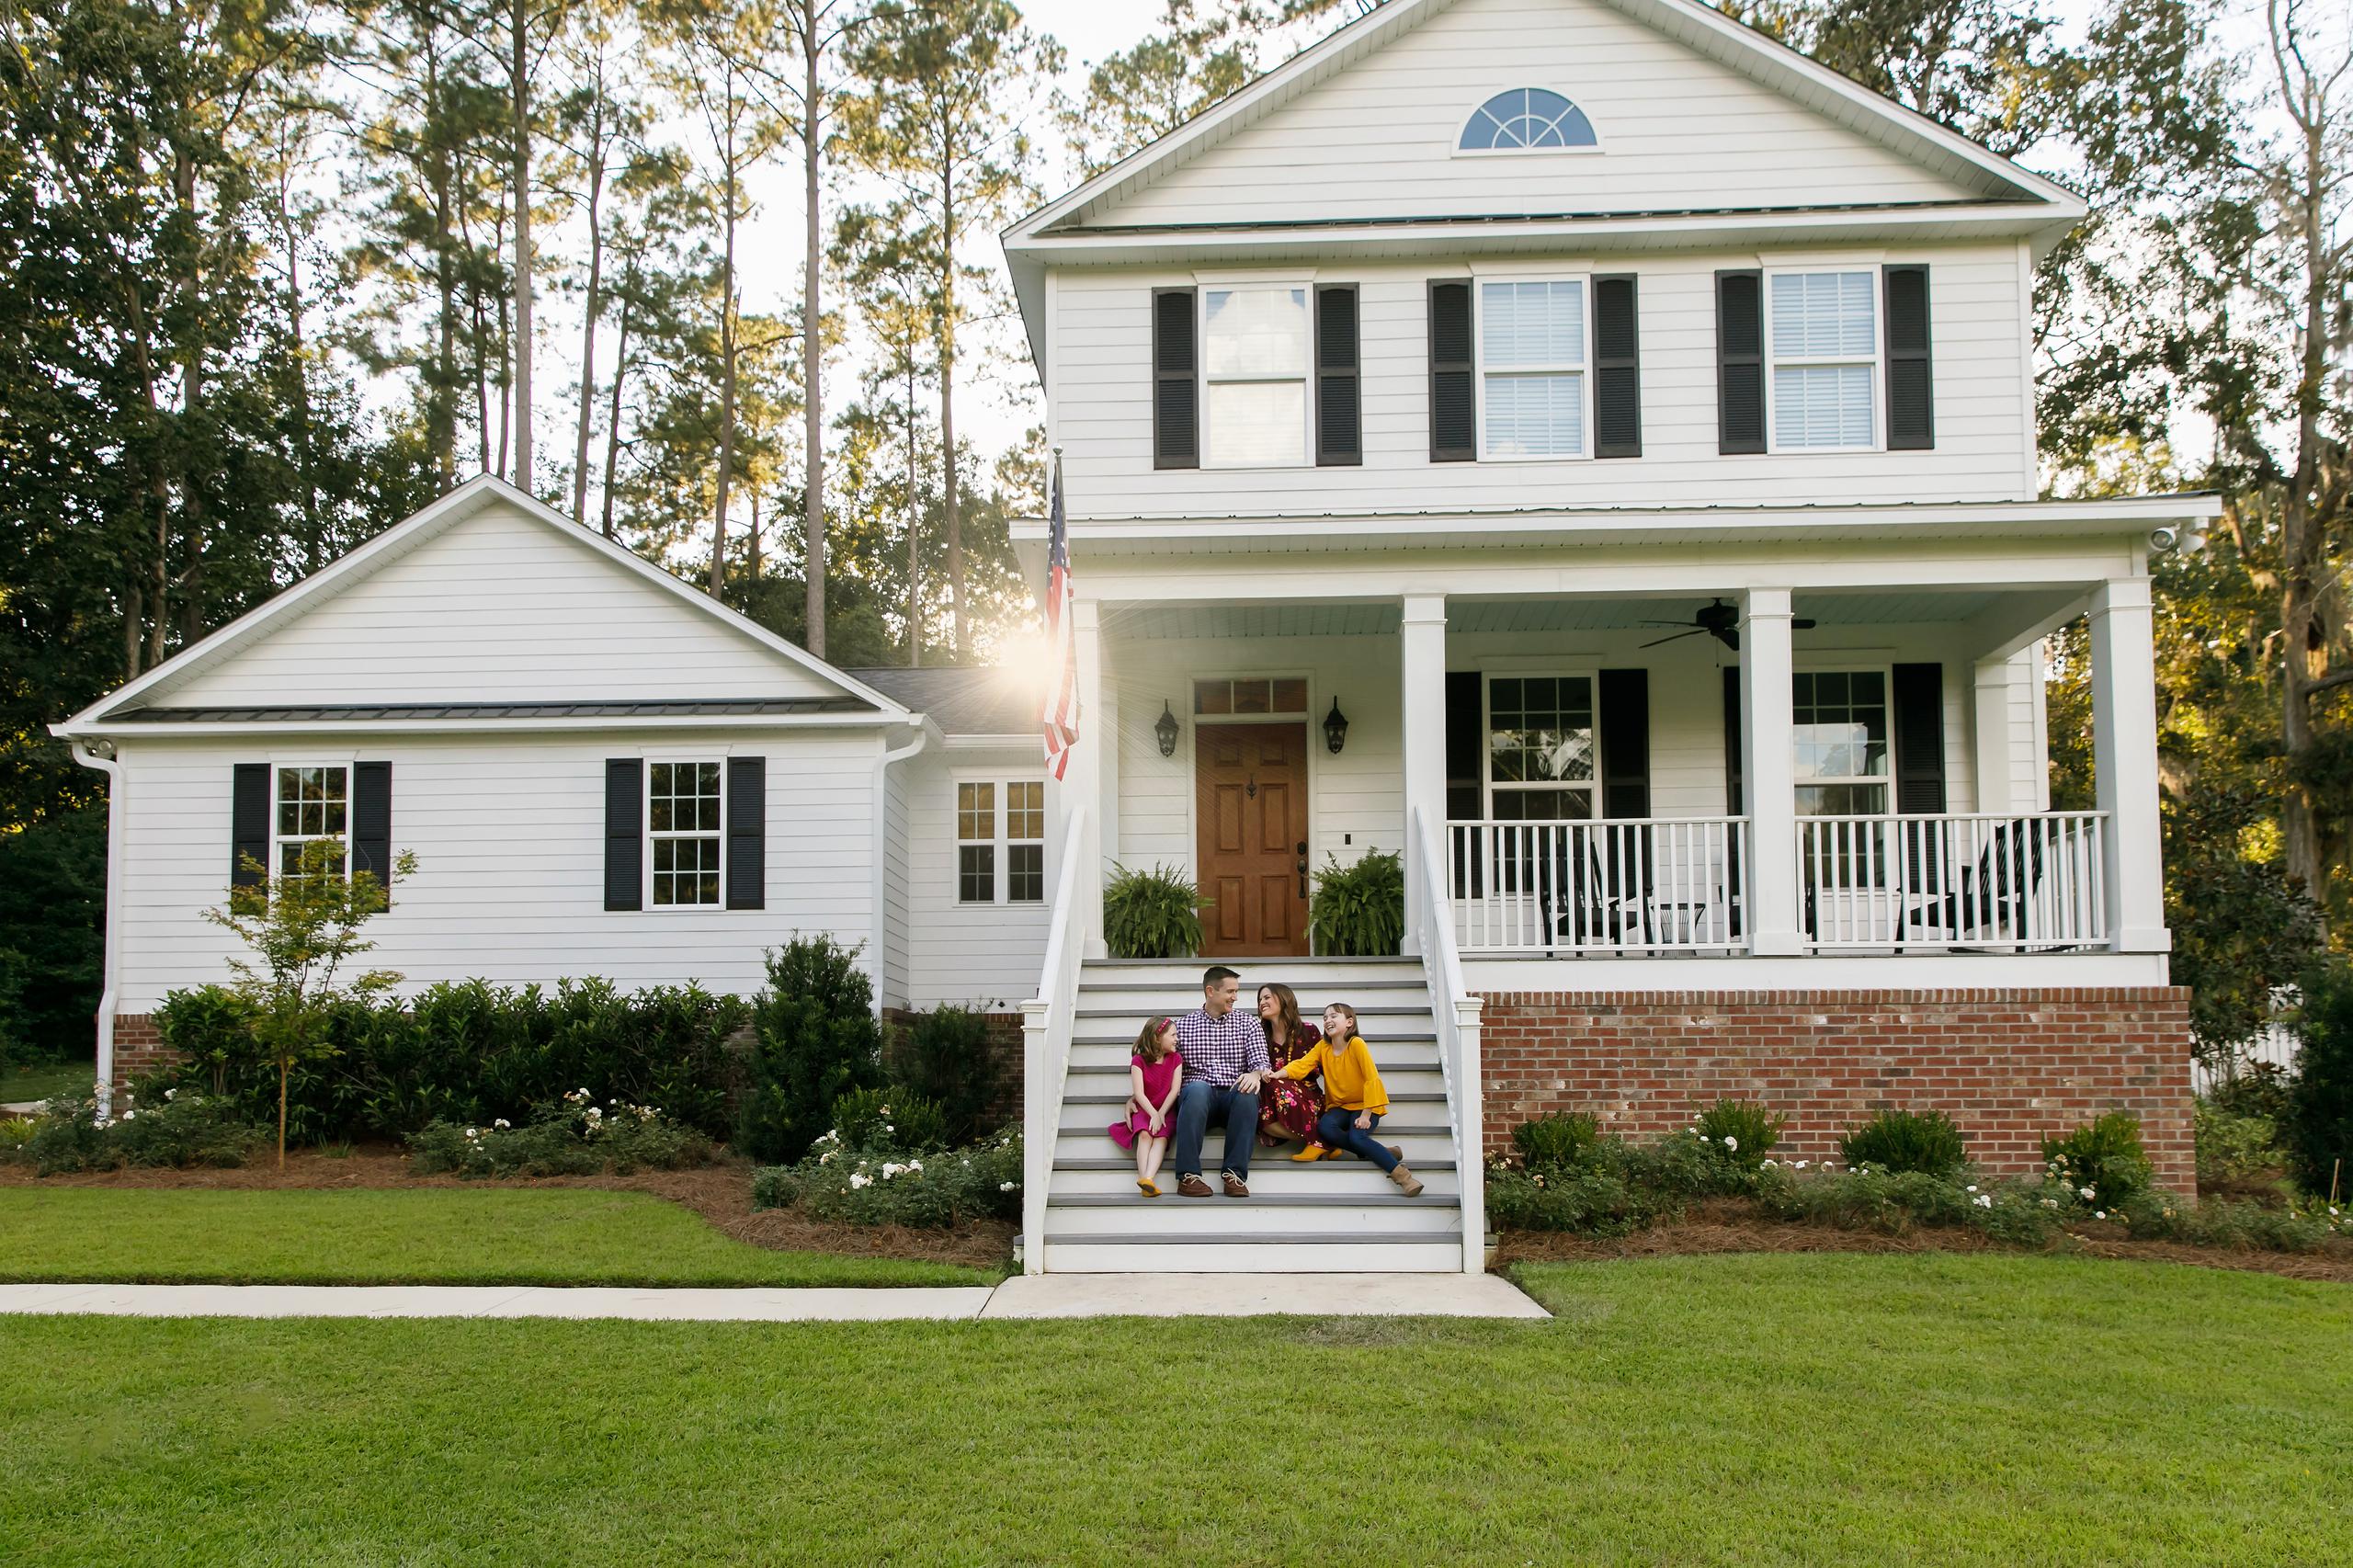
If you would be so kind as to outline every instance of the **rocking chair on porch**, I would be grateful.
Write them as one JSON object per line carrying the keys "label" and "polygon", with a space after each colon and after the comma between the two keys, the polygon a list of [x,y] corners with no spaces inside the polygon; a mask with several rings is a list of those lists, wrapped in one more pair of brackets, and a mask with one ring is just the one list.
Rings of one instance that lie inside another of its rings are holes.
{"label": "rocking chair on porch", "polygon": [[2022,948],[2029,937],[2029,923],[2043,880],[2043,832],[2033,818],[1996,824],[1974,866],[1960,868],[1957,880],[1948,875],[1940,886],[1928,885],[1940,858],[1922,834],[1907,846],[1907,900],[1899,928],[1899,953],[1911,932],[1921,933],[1912,943],[1922,946],[1931,926],[1949,934],[1941,945],[1963,951],[1968,941],[2000,940],[2003,932]]}

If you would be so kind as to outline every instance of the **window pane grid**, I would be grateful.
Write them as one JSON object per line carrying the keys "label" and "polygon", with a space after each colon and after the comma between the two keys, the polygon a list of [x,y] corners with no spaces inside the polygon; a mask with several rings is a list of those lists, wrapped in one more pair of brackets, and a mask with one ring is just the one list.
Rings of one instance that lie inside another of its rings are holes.
{"label": "window pane grid", "polygon": [[1310,326],[1308,290],[1302,286],[1204,290],[1204,406],[1208,457],[1214,462],[1245,466],[1304,464],[1306,457]]}
{"label": "window pane grid", "polygon": [[1771,392],[1774,444],[1777,449],[1870,448],[1875,441],[1877,331],[1875,274],[1866,271],[1776,274],[1770,279]]}
{"label": "window pane grid", "polygon": [[[317,838],[341,838],[347,833],[348,771],[343,767],[317,766],[276,768],[276,873],[282,878],[299,875],[303,846]],[[331,861],[337,874],[347,869],[346,857],[338,852]]]}
{"label": "window pane grid", "polygon": [[[1043,844],[1046,829],[1046,798],[1043,779],[959,781],[955,786],[957,824],[956,898],[959,903],[1041,903],[1045,900]],[[1214,683],[1220,694],[1230,696],[1230,682]]]}
{"label": "window pane grid", "polygon": [[1881,671],[1799,671],[1793,677],[1792,713],[1793,770],[1797,783],[1796,808],[1800,815],[1873,815],[1884,813],[1891,767],[1886,678]]}
{"label": "window pane grid", "polygon": [[1484,281],[1480,289],[1480,358],[1483,393],[1483,451],[1489,457],[1553,457],[1584,455],[1586,446],[1585,413],[1586,293],[1582,279]]}
{"label": "window pane grid", "polygon": [[648,768],[648,831],[651,841],[651,897],[655,907],[717,906],[722,901],[723,801],[722,767],[718,761],[653,762]]}

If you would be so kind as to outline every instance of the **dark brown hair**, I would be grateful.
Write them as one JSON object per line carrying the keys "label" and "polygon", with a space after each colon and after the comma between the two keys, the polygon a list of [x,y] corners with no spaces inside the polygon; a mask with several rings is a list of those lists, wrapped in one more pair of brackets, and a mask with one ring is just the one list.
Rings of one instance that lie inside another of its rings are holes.
{"label": "dark brown hair", "polygon": [[1326,1004],[1326,1011],[1336,1010],[1342,1012],[1347,1017],[1349,1036],[1354,1036],[1361,1031],[1357,1013],[1351,1005],[1342,1002],[1331,1002]]}
{"label": "dark brown hair", "polygon": [[1263,993],[1272,993],[1278,1000],[1279,1011],[1277,1018],[1270,1020],[1261,1017],[1260,1022],[1270,1046],[1279,1050],[1288,1050],[1304,1030],[1296,994],[1287,984],[1267,982],[1258,988]]}
{"label": "dark brown hair", "polygon": [[1174,1047],[1164,1049],[1159,1045],[1159,1038],[1162,1032],[1170,1027],[1172,1020],[1166,1017],[1154,1017],[1145,1023],[1137,1040],[1134,1054],[1142,1056],[1147,1062],[1156,1064],[1173,1051]]}

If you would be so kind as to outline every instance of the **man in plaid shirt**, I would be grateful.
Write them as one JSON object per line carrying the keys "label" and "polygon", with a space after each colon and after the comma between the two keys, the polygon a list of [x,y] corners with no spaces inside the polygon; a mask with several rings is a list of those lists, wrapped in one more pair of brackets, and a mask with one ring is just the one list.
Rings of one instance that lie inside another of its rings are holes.
{"label": "man in plaid shirt", "polygon": [[1273,1072],[1263,1029],[1256,1018],[1235,1010],[1239,989],[1238,972],[1215,965],[1204,971],[1202,1007],[1174,1020],[1185,1071],[1176,1113],[1175,1162],[1180,1196],[1207,1199],[1213,1191],[1201,1176],[1201,1147],[1211,1114],[1217,1115],[1225,1126],[1223,1190],[1229,1198],[1248,1198],[1246,1179],[1259,1118],[1261,1081]]}

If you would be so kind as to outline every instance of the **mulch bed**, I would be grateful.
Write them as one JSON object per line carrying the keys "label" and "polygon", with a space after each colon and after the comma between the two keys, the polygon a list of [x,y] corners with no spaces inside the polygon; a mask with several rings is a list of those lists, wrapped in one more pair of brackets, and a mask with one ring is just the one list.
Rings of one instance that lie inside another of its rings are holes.
{"label": "mulch bed", "polygon": [[750,1205],[750,1163],[733,1159],[708,1166],[675,1171],[643,1171],[627,1176],[561,1176],[489,1180],[414,1174],[396,1145],[362,1145],[339,1157],[311,1150],[290,1151],[283,1171],[267,1153],[248,1166],[232,1169],[129,1169],[36,1177],[23,1165],[0,1165],[0,1186],[63,1186],[135,1188],[267,1190],[416,1187],[563,1187],[644,1192],[689,1209],[733,1239],[765,1248],[1000,1267],[1010,1256],[1017,1225],[999,1220],[974,1221],[952,1229],[845,1226],[816,1221],[791,1209],[756,1210]]}

